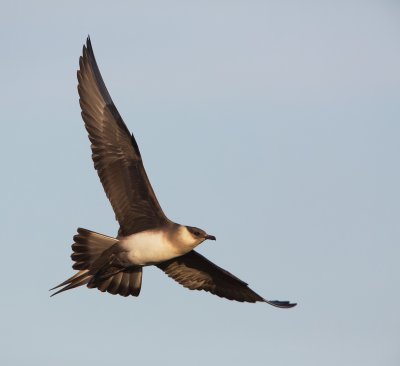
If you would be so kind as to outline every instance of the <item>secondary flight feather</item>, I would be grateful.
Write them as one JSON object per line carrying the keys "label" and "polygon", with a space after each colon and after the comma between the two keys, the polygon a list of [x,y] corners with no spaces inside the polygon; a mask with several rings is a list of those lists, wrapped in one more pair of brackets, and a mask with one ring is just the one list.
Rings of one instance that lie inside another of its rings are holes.
{"label": "secondary flight feather", "polygon": [[180,284],[192,290],[203,290],[227,299],[243,302],[265,302],[276,307],[289,308],[297,305],[287,301],[267,300],[250,289],[247,284],[227,271],[219,267],[195,251],[193,249],[206,240],[215,240],[215,237],[196,227],[182,225],[172,222],[164,213],[151,186],[145,170],[138,145],[117,110],[106,87],[95,59],[90,39],[88,38],[79,61],[78,80],[78,89],[83,120],[91,143],[92,157],[94,165],[120,226],[117,237],[111,237],[85,229],[79,228],[74,240],[71,257],[74,262],[73,269],[78,270],[74,275],[53,289],[61,288],[51,296],[83,285],[123,296],[138,296],[141,290],[143,267],[155,265]]}

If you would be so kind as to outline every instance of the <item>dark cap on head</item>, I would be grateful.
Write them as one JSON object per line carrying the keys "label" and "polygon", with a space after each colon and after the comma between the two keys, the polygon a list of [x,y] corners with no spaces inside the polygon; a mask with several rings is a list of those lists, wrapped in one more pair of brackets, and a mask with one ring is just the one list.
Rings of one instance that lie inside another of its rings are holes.
{"label": "dark cap on head", "polygon": [[205,231],[199,228],[195,227],[187,226],[187,228],[193,235],[197,237],[206,239],[207,240],[216,240],[216,237],[212,235],[208,235]]}

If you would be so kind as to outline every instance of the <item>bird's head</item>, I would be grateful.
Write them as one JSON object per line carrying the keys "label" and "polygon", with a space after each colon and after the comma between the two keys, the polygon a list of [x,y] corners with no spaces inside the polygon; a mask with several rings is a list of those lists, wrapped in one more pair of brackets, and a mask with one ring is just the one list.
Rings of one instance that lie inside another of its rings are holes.
{"label": "bird's head", "polygon": [[187,229],[192,236],[194,240],[201,242],[202,242],[205,240],[216,240],[216,237],[212,235],[208,235],[205,231],[196,227],[186,226]]}
{"label": "bird's head", "polygon": [[208,234],[203,230],[196,227],[188,226],[181,226],[181,228],[179,231],[179,238],[182,243],[186,246],[193,248],[197,246],[206,240],[216,240],[215,236],[210,235]]}

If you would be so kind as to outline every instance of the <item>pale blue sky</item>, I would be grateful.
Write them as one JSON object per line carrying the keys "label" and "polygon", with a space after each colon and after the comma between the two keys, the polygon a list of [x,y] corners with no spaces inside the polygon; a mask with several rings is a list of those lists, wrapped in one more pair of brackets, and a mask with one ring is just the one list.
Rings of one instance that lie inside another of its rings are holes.
{"label": "pale blue sky", "polygon": [[[1,152],[2,229],[0,364],[40,366],[143,364],[189,365],[272,365],[277,366],[398,365],[400,361],[400,264],[400,170],[400,3],[396,1],[314,1],[129,1],[112,3],[108,1],[67,1],[3,2],[0,13],[2,134]],[[198,251],[251,284],[253,289],[268,298],[296,301],[299,307],[285,311],[262,304],[239,304],[182,288],[157,269],[146,268],[140,298],[122,298],[83,288],[49,299],[48,289],[71,275],[70,245],[77,226],[113,235],[118,227],[94,169],[78,103],[76,72],[85,36],[91,34],[94,50],[106,84],[122,116],[137,138],[152,184],[166,213],[175,221],[204,228],[219,239],[214,243],[205,243]]]}

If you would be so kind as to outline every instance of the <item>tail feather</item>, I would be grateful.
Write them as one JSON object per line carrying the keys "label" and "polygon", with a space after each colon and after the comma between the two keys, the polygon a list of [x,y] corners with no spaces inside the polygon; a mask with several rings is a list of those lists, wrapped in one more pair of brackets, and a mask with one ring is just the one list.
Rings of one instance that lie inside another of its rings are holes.
{"label": "tail feather", "polygon": [[132,273],[129,274],[129,290],[127,290],[131,295],[135,296],[139,296],[141,288],[142,280],[142,268],[132,270]]}
{"label": "tail feather", "polygon": [[56,287],[53,289],[63,286],[61,289],[51,295],[51,297],[67,290],[69,290],[83,285],[88,283],[90,281],[91,275],[89,275],[87,270],[77,277],[76,275],[65,281],[63,283]]}
{"label": "tail feather", "polygon": [[114,275],[112,280],[107,290],[110,293],[114,295],[118,293],[119,288],[123,274],[124,273],[120,272],[115,275]]}
{"label": "tail feather", "polygon": [[73,252],[70,258],[76,263],[73,265],[73,269],[81,270],[86,269],[90,269],[91,265],[99,258],[104,251],[112,246],[118,242],[118,240],[114,238],[98,233],[87,230],[88,229],[78,228],[78,234],[74,236],[74,244],[71,245]]}
{"label": "tail feather", "polygon": [[[74,236],[74,243],[72,246],[73,252],[71,257],[74,262],[73,268],[79,271],[73,276],[50,290],[54,290],[61,287],[62,288],[50,296],[53,296],[60,293],[86,284],[88,288],[96,288],[103,292],[107,291],[112,294],[118,294],[125,297],[130,295],[134,296],[138,296],[140,292],[142,279],[142,268],[126,268],[112,272],[111,270],[109,275],[105,276],[101,273],[96,277],[97,272],[94,263],[101,263],[104,259],[99,259],[109,249],[119,241],[119,240],[102,234],[79,228],[77,235]],[[108,262],[104,261],[105,265]]]}
{"label": "tail feather", "polygon": [[123,273],[120,284],[119,289],[120,289],[119,292],[120,295],[125,297],[129,295],[129,288],[130,274],[128,273]]}
{"label": "tail feather", "polygon": [[88,271],[87,270],[83,270],[76,273],[76,274],[63,282],[56,286],[50,289],[49,291],[51,291],[66,285],[70,283],[75,279],[84,273]]}
{"label": "tail feather", "polygon": [[119,295],[126,297],[130,295],[135,296],[139,296],[141,288],[142,278],[142,268],[128,268],[123,271],[106,278],[93,276],[87,285],[87,287],[92,288],[97,288],[101,291],[110,293],[114,295],[118,294]]}
{"label": "tail feather", "polygon": [[90,288],[96,288],[102,292],[106,292],[107,289],[111,282],[113,278],[114,277],[110,277],[104,280],[100,283],[96,284],[94,284],[91,282],[88,283],[87,287]]}

